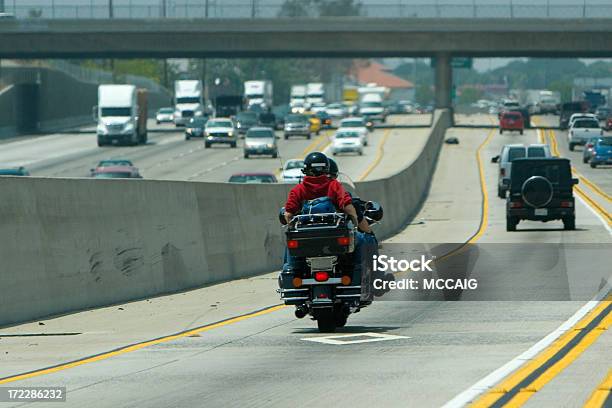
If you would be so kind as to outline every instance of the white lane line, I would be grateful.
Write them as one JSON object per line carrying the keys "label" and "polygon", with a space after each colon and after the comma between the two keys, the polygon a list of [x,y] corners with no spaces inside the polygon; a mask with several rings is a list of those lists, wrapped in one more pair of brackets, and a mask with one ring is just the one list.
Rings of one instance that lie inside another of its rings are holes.
{"label": "white lane line", "polygon": [[612,228],[609,226],[607,221],[588,203],[578,194],[576,194],[576,196],[589,211],[599,220],[610,235],[612,235]]}
{"label": "white lane line", "polygon": [[[340,335],[336,335],[321,337],[303,338],[300,340],[335,345],[342,345],[355,344],[403,339],[411,339],[407,336],[394,335],[369,332],[364,333],[356,333]],[[352,338],[355,340],[350,340]]]}
{"label": "white lane line", "polygon": [[579,309],[576,313],[563,323],[556,329],[530,348],[501,367],[492,372],[446,403],[442,408],[457,408],[466,406],[480,395],[488,391],[493,387],[549,346],[560,337],[569,330],[600,303],[612,289],[611,282],[607,282],[594,298]]}
{"label": "white lane line", "polygon": [[217,165],[196,173],[188,177],[187,180],[192,180],[212,171],[228,165],[236,161],[240,160],[242,156],[237,156],[227,161],[220,163]]}

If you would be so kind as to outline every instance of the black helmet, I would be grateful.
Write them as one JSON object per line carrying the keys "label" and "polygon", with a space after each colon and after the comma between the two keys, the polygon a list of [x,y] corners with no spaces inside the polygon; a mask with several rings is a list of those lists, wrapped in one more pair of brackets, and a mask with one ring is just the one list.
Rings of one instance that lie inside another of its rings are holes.
{"label": "black helmet", "polygon": [[330,163],[329,165],[329,160],[325,154],[320,152],[312,152],[305,157],[304,163],[304,167],[302,171],[305,175],[312,176],[318,176],[329,173]]}
{"label": "black helmet", "polygon": [[329,162],[329,172],[328,174],[332,177],[337,178],[338,176],[339,171],[337,163],[332,158],[328,158]]}

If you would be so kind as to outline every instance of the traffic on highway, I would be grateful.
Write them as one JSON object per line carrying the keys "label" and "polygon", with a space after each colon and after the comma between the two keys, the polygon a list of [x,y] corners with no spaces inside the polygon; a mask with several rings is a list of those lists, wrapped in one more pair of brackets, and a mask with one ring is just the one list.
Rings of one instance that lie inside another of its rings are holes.
{"label": "traffic on highway", "polygon": [[[152,54],[147,49],[154,37],[142,36],[142,51],[107,52],[94,33],[79,36],[81,54],[59,55],[33,52],[31,60],[0,54],[0,407],[44,406],[93,407],[301,407],[323,405],[337,407],[612,407],[612,61],[605,46],[609,33],[598,26],[602,42],[589,42],[588,52],[558,55],[533,44],[523,44],[520,53],[499,54],[441,51],[394,55],[378,32],[371,35],[377,51],[366,55],[345,51],[322,55],[306,53],[297,41],[293,52],[281,55],[243,51],[245,46],[267,40],[249,25],[231,39],[237,47],[225,50],[206,42]],[[274,19],[296,27],[323,16],[369,19],[359,1],[283,1]],[[48,21],[34,3],[28,17],[11,15],[0,0],[0,32],[19,24],[38,33]],[[153,21],[129,16],[134,29],[125,43],[138,44],[138,28]],[[52,25],[63,30],[93,19],[56,19]],[[124,6],[108,2],[109,20]],[[265,4],[252,3],[253,18]],[[179,6],[162,3],[163,12]],[[350,42],[350,32],[337,40]]]}

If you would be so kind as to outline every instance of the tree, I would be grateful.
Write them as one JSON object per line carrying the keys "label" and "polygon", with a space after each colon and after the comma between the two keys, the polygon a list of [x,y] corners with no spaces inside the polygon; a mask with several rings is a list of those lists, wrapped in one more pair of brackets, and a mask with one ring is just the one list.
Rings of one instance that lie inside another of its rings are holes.
{"label": "tree", "polygon": [[462,89],[460,94],[458,98],[458,105],[468,105],[477,101],[482,98],[482,91],[479,89],[471,87],[467,87]]}
{"label": "tree", "polygon": [[422,105],[427,105],[431,103],[434,99],[434,93],[432,87],[429,85],[422,84],[418,85],[415,91],[415,96],[416,102]]}

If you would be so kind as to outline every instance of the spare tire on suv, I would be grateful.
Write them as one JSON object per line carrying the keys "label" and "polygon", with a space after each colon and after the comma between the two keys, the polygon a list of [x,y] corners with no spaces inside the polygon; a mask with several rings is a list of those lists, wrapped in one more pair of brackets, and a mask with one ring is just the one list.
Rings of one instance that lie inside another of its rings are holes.
{"label": "spare tire on suv", "polygon": [[547,178],[540,176],[532,176],[523,183],[521,190],[521,195],[525,203],[532,207],[537,208],[543,207],[550,203],[553,197],[553,186]]}
{"label": "spare tire on suv", "polygon": [[575,213],[573,191],[573,185],[578,184],[578,180],[572,178],[570,160],[562,158],[522,158],[513,160],[509,186],[509,194],[506,200],[506,231],[515,231],[518,223],[523,219],[546,222],[553,220],[562,220],[566,230],[575,230]]}

